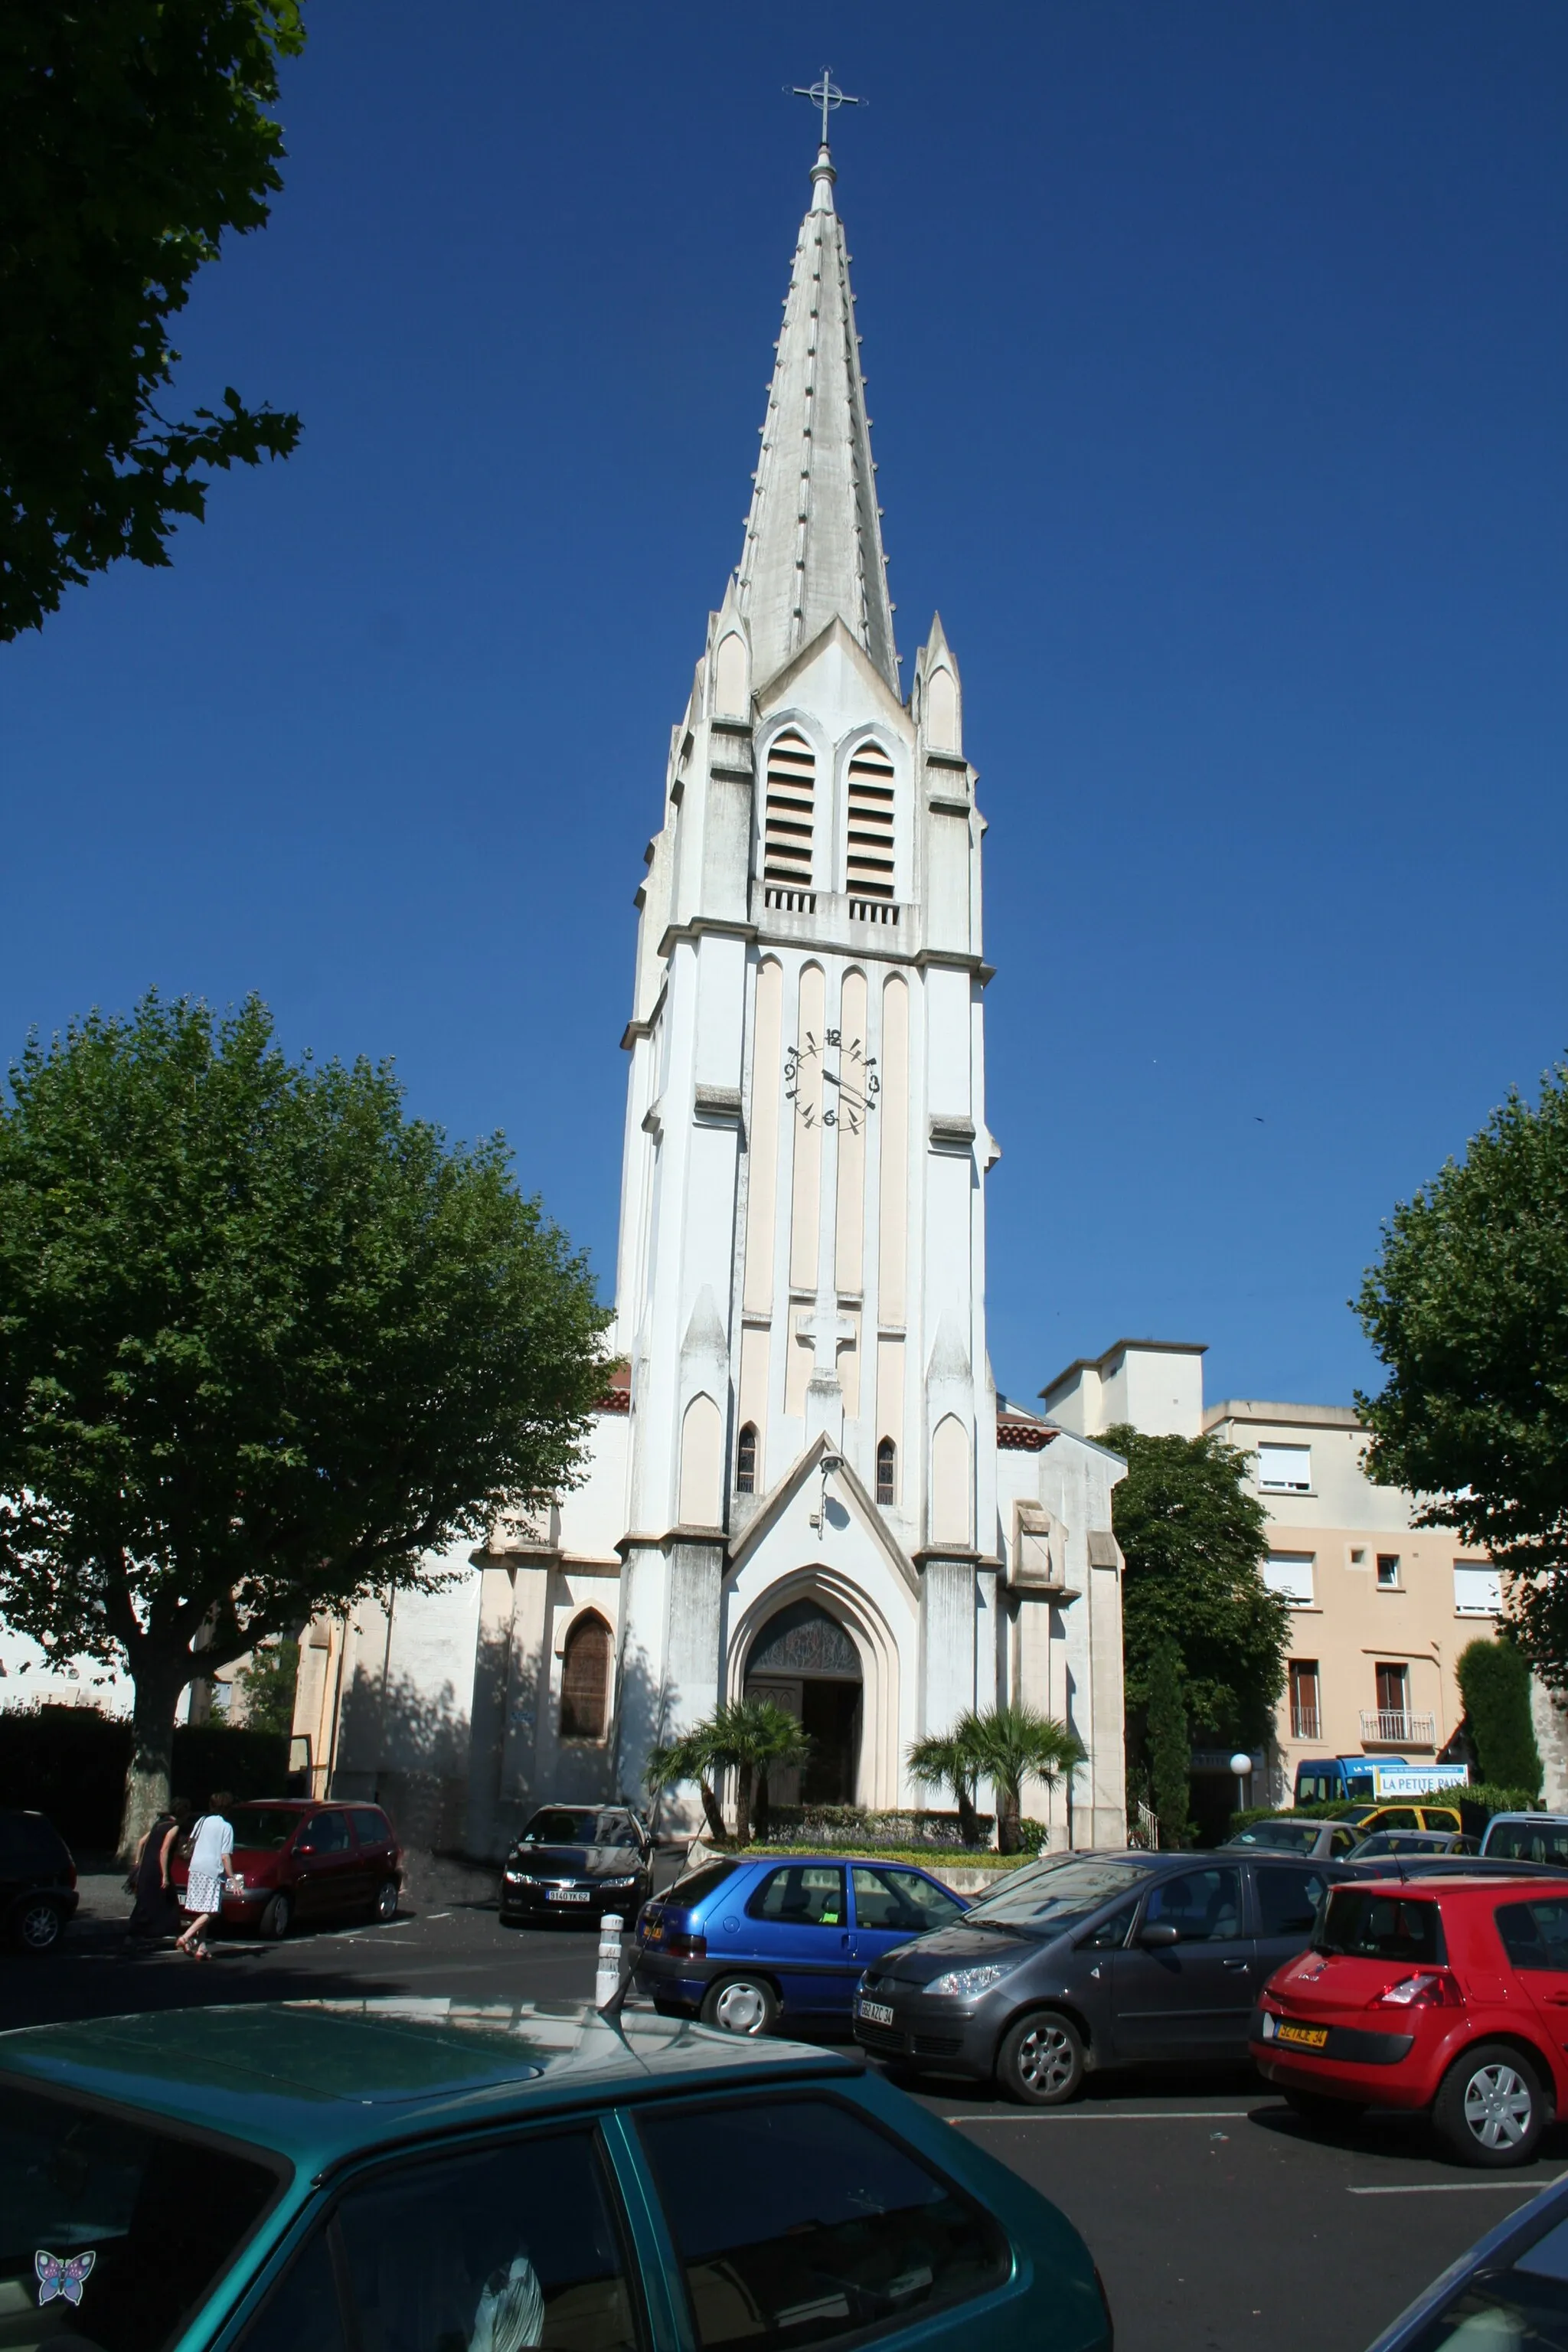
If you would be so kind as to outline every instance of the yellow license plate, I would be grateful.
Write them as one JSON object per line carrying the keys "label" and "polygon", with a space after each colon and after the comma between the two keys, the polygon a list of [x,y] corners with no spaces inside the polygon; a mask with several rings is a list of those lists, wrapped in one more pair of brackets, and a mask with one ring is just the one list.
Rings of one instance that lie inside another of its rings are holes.
{"label": "yellow license plate", "polygon": [[1282,2043],[1314,2049],[1323,2049],[1328,2038],[1328,2029],[1282,2022],[1278,2029],[1277,2040]]}

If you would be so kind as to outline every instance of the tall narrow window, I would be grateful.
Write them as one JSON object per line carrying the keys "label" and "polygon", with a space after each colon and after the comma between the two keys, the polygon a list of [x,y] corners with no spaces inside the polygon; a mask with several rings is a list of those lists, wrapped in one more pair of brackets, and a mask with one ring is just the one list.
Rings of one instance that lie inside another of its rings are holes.
{"label": "tall narrow window", "polygon": [[765,775],[765,813],[763,851],[763,883],[808,890],[812,887],[815,782],[815,759],[810,746],[799,733],[788,730],[774,739],[768,753]]}
{"label": "tall narrow window", "polygon": [[578,1619],[568,1633],[563,1654],[560,1728],[563,1737],[600,1740],[605,1736],[607,1714],[611,1642],[610,1629],[604,1619],[592,1612]]}
{"label": "tall narrow window", "polygon": [[1289,1662],[1289,1672],[1291,1736],[1296,1739],[1316,1741],[1321,1737],[1318,1661],[1293,1659]]}
{"label": "tall narrow window", "polygon": [[874,744],[865,744],[853,754],[847,770],[847,812],[846,888],[852,897],[894,898],[894,769],[885,754]]}
{"label": "tall narrow window", "polygon": [[754,1423],[748,1423],[740,1430],[737,1445],[735,1488],[737,1493],[749,1495],[755,1492],[757,1460],[757,1433]]}
{"label": "tall narrow window", "polygon": [[893,1439],[885,1436],[878,1444],[876,1462],[876,1500],[880,1507],[892,1507],[897,1500],[897,1449]]}
{"label": "tall narrow window", "polygon": [[1408,1704],[1408,1668],[1404,1663],[1378,1662],[1375,1667],[1376,1696],[1377,1701],[1375,1731],[1368,1732],[1363,1719],[1363,1737],[1373,1737],[1381,1741],[1404,1743],[1412,1738]]}

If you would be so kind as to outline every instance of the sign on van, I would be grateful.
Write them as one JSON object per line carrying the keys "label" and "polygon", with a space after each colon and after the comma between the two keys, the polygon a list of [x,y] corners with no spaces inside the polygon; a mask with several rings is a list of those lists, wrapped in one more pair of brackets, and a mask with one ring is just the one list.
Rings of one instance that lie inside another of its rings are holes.
{"label": "sign on van", "polygon": [[1462,1764],[1447,1765],[1384,1767],[1373,1762],[1372,1769],[1374,1796],[1378,1799],[1417,1798],[1423,1794],[1468,1785],[1469,1767]]}

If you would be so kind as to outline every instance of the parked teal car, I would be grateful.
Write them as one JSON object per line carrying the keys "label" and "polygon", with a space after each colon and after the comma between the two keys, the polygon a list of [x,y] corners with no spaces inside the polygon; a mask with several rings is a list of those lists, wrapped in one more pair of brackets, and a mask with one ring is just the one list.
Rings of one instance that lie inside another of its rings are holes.
{"label": "parked teal car", "polygon": [[844,2053],[732,2040],[688,2022],[545,2004],[495,2009],[411,2000],[283,2004],[134,2016],[0,2034],[0,2345],[13,2352],[78,2343],[103,2352],[793,2352],[793,2347],[868,2342],[942,2352],[983,2340],[990,2352],[1110,2352],[1110,2317],[1085,2245],[1062,2215],[999,2164]]}

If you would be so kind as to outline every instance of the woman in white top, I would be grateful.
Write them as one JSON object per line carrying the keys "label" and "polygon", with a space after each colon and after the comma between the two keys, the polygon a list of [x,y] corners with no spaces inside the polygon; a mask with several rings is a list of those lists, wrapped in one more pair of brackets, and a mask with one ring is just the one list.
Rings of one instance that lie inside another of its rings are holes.
{"label": "woman in white top", "polygon": [[227,1791],[214,1793],[212,1811],[199,1817],[193,1832],[187,1883],[182,1904],[191,1922],[177,1940],[178,1948],[193,1958],[204,1959],[210,1957],[204,1932],[220,1914],[224,1886],[237,1886],[232,1865],[234,1832],[223,1811],[233,1800]]}

